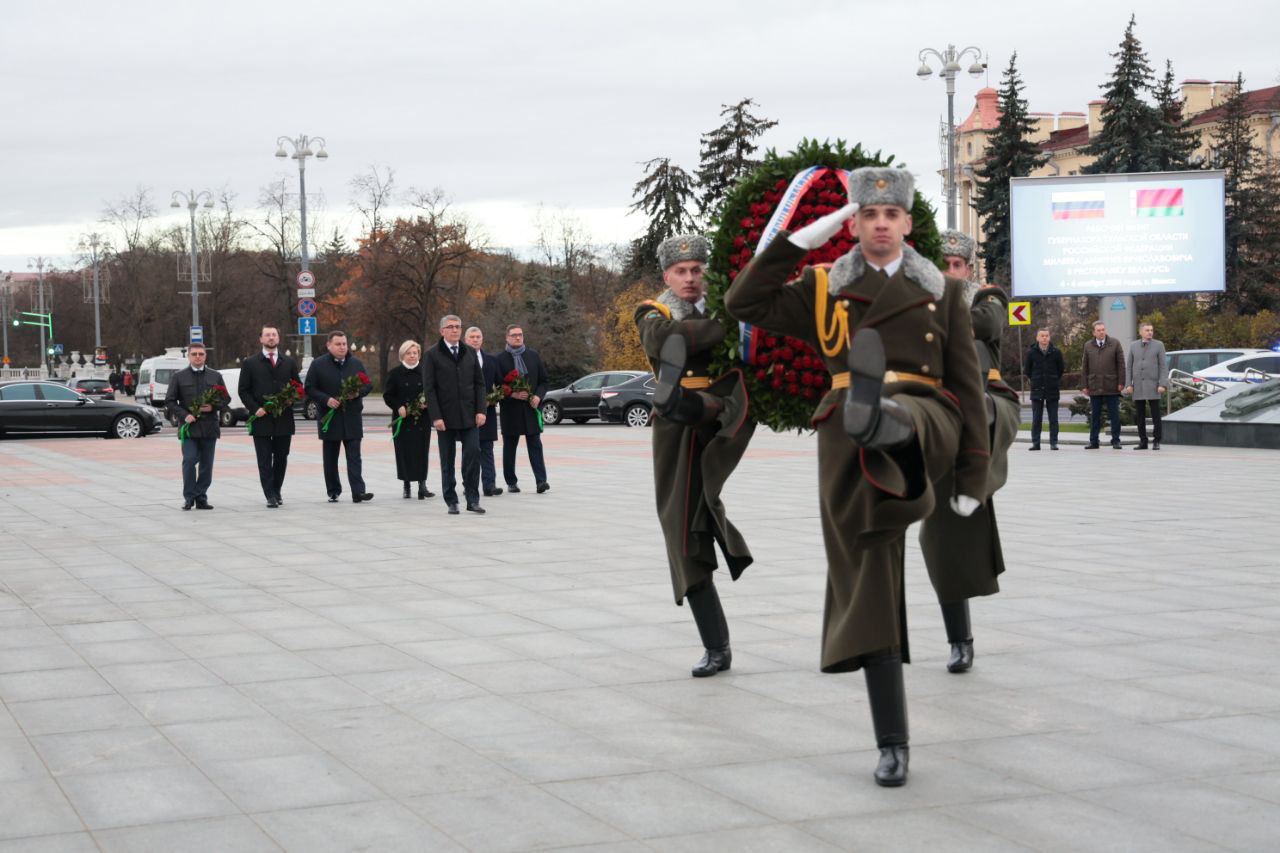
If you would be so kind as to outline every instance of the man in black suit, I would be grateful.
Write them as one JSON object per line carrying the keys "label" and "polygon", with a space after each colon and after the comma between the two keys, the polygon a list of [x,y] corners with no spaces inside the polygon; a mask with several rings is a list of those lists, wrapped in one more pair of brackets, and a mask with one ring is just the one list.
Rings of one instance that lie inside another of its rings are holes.
{"label": "man in black suit", "polygon": [[260,332],[261,353],[242,360],[238,388],[239,396],[246,410],[252,413],[252,434],[262,488],[269,508],[277,508],[282,502],[281,491],[285,475],[295,424],[292,406],[274,415],[262,407],[266,398],[279,392],[291,382],[300,382],[299,368],[292,358],[277,351],[281,335],[276,327],[264,324]]}
{"label": "man in black suit", "polygon": [[[484,425],[479,428],[480,466],[481,484],[484,496],[497,496],[503,494],[503,489],[496,486],[496,473],[494,452],[493,447],[498,438],[498,418],[496,405],[490,405],[486,408]],[[467,329],[464,339],[468,345],[475,350],[483,372],[486,399],[499,380],[496,357],[483,351],[483,332],[479,327],[473,326]]]}
{"label": "man in black suit", "polygon": [[458,514],[455,463],[456,444],[463,444],[462,464],[464,489],[468,511],[483,514],[485,510],[480,506],[479,477],[479,428],[486,423],[483,373],[475,350],[461,341],[462,327],[460,317],[448,314],[440,322],[441,340],[424,354],[424,388],[434,427],[438,431],[444,498],[450,514]]}
{"label": "man in black suit", "polygon": [[[347,337],[343,331],[330,331],[326,345],[329,354],[315,358],[309,367],[305,384],[307,395],[319,405],[318,432],[323,445],[323,462],[326,487],[330,502],[337,502],[342,490],[337,464],[340,449],[345,452],[347,472],[353,501],[357,503],[373,499],[374,495],[366,491],[362,476],[361,441],[363,434],[363,398],[372,391],[372,382],[362,382],[354,399],[341,400],[343,379],[364,373],[364,367],[358,358],[350,355]],[[333,415],[326,428],[324,418],[332,409]]]}
{"label": "man in black suit", "polygon": [[538,417],[538,407],[546,393],[549,382],[547,373],[538,353],[525,346],[523,328],[519,325],[510,325],[507,330],[505,350],[497,357],[500,378],[515,370],[528,382],[532,390],[517,392],[503,401],[501,407],[501,430],[503,438],[503,474],[510,493],[520,492],[515,471],[516,453],[521,436],[525,438],[530,462],[535,478],[537,492],[541,494],[549,490],[541,440],[541,427]]}
{"label": "man in black suit", "polygon": [[195,400],[217,386],[225,386],[220,372],[206,366],[207,354],[203,343],[190,343],[187,352],[189,366],[176,372],[171,379],[165,395],[165,402],[173,419],[188,426],[188,435],[181,443],[184,505],[182,510],[189,510],[194,506],[200,510],[212,510],[206,496],[211,482],[217,440],[220,436],[219,414],[215,407],[205,404],[196,411]]}

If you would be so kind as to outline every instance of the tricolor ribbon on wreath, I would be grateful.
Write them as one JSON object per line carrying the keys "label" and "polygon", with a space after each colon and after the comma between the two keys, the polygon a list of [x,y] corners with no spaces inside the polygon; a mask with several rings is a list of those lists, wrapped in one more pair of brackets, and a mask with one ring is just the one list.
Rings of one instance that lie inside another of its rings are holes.
{"label": "tricolor ribbon on wreath", "polygon": [[[813,166],[802,171],[795,176],[785,191],[772,216],[763,231],[754,251],[757,255],[766,248],[773,239],[792,222],[804,196],[813,186],[830,172],[835,172],[847,194],[849,177],[849,171],[842,169],[832,169],[822,166]],[[749,324],[740,322],[740,359],[747,365],[753,364],[759,340],[754,333],[754,327]]]}

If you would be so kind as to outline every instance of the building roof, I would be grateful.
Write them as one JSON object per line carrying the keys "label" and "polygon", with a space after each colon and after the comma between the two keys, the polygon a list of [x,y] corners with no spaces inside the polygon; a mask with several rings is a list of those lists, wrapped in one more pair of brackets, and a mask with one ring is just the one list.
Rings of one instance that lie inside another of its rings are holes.
{"label": "building roof", "polygon": [[[1280,112],[1280,85],[1267,88],[1247,91],[1243,95],[1246,115],[1253,115],[1259,113]],[[1220,121],[1225,113],[1225,105],[1220,105],[1192,116],[1190,122],[1193,126]]]}
{"label": "building roof", "polygon": [[1064,130],[1056,130],[1051,133],[1048,140],[1039,144],[1040,151],[1053,151],[1078,146],[1087,142],[1089,137],[1089,130],[1086,124],[1081,126]]}
{"label": "building roof", "polygon": [[999,95],[996,89],[987,87],[978,91],[975,96],[975,106],[971,113],[958,128],[957,132],[962,133],[975,130],[990,130],[996,127],[1000,117],[1000,113],[998,101]]}

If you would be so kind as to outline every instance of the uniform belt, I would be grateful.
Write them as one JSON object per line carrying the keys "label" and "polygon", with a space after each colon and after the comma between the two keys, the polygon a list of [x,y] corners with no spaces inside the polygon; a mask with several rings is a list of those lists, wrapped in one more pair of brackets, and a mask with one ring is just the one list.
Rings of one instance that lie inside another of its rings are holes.
{"label": "uniform belt", "polygon": [[999,369],[992,368],[989,369],[986,377],[988,381],[1003,381]]}
{"label": "uniform belt", "polygon": [[[884,373],[884,383],[899,382],[917,382],[934,387],[942,387],[942,381],[934,377],[911,373],[889,370]],[[832,389],[847,388],[851,385],[851,374],[847,371],[832,374]]]}
{"label": "uniform belt", "polygon": [[712,383],[711,378],[706,376],[694,376],[690,377],[686,376],[681,378],[680,383],[681,387],[696,390],[709,388]]}

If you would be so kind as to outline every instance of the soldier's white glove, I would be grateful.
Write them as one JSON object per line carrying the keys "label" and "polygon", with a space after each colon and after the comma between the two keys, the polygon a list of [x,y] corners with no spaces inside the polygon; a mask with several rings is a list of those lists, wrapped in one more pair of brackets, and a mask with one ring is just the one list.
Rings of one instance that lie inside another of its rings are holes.
{"label": "soldier's white glove", "polygon": [[963,495],[957,495],[950,498],[950,507],[956,514],[962,517],[969,517],[982,505],[979,501],[971,497]]}
{"label": "soldier's white glove", "polygon": [[843,228],[845,222],[854,216],[860,207],[858,203],[850,203],[838,210],[822,217],[793,233],[789,235],[788,240],[794,245],[807,251],[815,249],[825,244]]}

